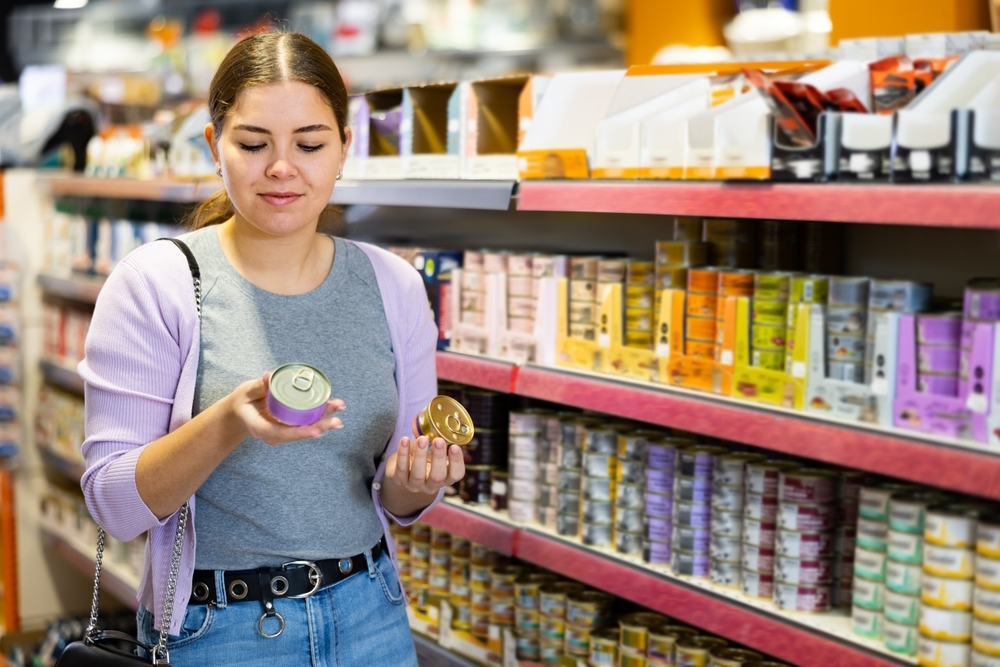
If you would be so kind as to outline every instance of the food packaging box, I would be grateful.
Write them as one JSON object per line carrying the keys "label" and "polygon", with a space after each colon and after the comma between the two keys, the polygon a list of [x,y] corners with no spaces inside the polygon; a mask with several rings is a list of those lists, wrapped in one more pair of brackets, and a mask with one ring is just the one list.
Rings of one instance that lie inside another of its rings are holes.
{"label": "food packaging box", "polygon": [[368,156],[370,127],[369,122],[369,109],[367,99],[364,95],[354,95],[349,98],[347,123],[352,130],[352,142],[348,149],[348,155],[343,170],[344,178],[348,180],[359,180],[363,179]]}
{"label": "food packaging box", "polygon": [[[751,330],[751,297],[729,297],[735,304],[735,335],[733,351],[732,396],[747,401],[801,410],[804,405],[808,375],[808,343],[812,324],[806,315],[809,304],[799,305],[801,326],[796,327],[791,372],[772,370],[752,366],[750,338]],[[728,353],[724,346],[722,357]]]}
{"label": "food packaging box", "polygon": [[[403,88],[391,88],[365,94],[368,132],[367,152],[362,177],[368,180],[397,180],[403,178],[403,165],[400,150],[400,132],[402,121]],[[365,117],[359,112],[358,123],[365,123]]]}
{"label": "food packaging box", "polygon": [[426,85],[409,87],[403,90],[402,115],[399,132],[403,177],[415,179],[457,179],[461,176],[459,148],[460,124],[459,120],[460,97],[457,83],[436,83]]}
{"label": "food packaging box", "polygon": [[1000,75],[975,96],[966,109],[957,109],[952,120],[955,128],[955,163],[956,176],[959,180],[972,181],[1000,181]]}
{"label": "food packaging box", "polygon": [[438,329],[438,349],[445,349],[449,346],[453,324],[453,304],[452,295],[454,270],[461,266],[462,256],[460,252],[436,250],[421,250],[414,259],[414,266],[423,278],[429,301]]}

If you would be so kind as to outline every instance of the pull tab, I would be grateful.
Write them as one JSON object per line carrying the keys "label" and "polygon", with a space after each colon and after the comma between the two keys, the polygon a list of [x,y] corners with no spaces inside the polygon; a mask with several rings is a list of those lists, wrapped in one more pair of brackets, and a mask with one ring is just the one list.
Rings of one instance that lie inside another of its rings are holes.
{"label": "pull tab", "polygon": [[311,389],[315,375],[311,368],[301,368],[292,379],[292,386],[301,391],[308,391]]}
{"label": "pull tab", "polygon": [[463,436],[469,434],[469,426],[462,421],[458,413],[453,413],[446,416],[445,422],[448,428],[453,432]]}

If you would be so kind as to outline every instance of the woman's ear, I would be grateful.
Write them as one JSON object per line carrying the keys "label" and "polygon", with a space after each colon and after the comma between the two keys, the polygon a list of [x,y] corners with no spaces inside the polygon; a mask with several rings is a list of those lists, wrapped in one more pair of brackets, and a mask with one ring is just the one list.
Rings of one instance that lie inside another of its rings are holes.
{"label": "woman's ear", "polygon": [[214,161],[217,165],[221,164],[217,146],[217,138],[215,135],[214,125],[211,123],[207,123],[204,129],[204,137],[211,151]]}

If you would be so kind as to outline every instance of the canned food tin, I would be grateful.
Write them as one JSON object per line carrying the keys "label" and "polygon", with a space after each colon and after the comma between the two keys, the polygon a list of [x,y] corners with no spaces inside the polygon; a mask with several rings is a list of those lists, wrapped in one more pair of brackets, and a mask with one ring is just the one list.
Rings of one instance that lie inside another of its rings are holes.
{"label": "canned food tin", "polygon": [[540,434],[525,434],[519,435],[511,434],[509,437],[509,448],[510,456],[514,458],[535,458],[539,457],[544,441]]}
{"label": "canned food tin", "polygon": [[611,502],[599,501],[592,501],[584,500],[582,503],[582,514],[584,523],[599,524],[611,524],[614,518],[613,504]]}
{"label": "canned food tin", "polygon": [[644,527],[644,515],[642,510],[618,508],[615,512],[615,528],[619,531],[629,533],[641,533]]}
{"label": "canned food tin", "polygon": [[878,551],[883,551],[887,550],[888,542],[888,523],[885,521],[879,521],[862,518],[858,519],[856,540],[858,545],[863,548]]}
{"label": "canned food tin", "polygon": [[793,531],[823,531],[828,530],[834,526],[836,518],[836,508],[832,505],[797,504],[788,502],[782,502],[777,513],[777,523],[781,529]]}
{"label": "canned food tin", "polygon": [[411,562],[415,565],[421,564],[429,566],[431,549],[429,542],[417,542],[415,541],[411,543],[410,556]]}
{"label": "canned food tin", "polygon": [[943,609],[967,611],[972,609],[973,593],[974,586],[972,580],[943,578],[931,575],[925,573],[922,578],[921,601],[926,604]]}
{"label": "canned food tin", "polygon": [[628,484],[644,484],[646,476],[646,465],[644,461],[624,460],[619,459],[617,465],[617,479],[619,483]]}
{"label": "canned food tin", "polygon": [[697,631],[693,629],[684,627],[667,625],[650,628],[649,632],[647,654],[649,658],[665,662],[671,665],[675,663],[675,647],[678,639],[697,636]]}
{"label": "canned food tin", "polygon": [[622,484],[617,486],[615,503],[618,508],[623,509],[643,509],[645,506],[645,493],[644,488],[640,485],[634,485]]}
{"label": "canned food tin", "polygon": [[947,547],[962,548],[972,547],[976,542],[976,527],[979,516],[983,513],[979,505],[963,504],[939,504],[927,508],[924,529],[924,538],[930,544]]}
{"label": "canned food tin", "polygon": [[743,537],[744,543],[756,546],[774,549],[776,538],[776,524],[757,521],[752,519],[746,518],[744,521],[744,530]]}
{"label": "canned food tin", "polygon": [[713,483],[712,490],[712,498],[711,503],[714,508],[729,512],[742,512],[744,504],[744,494],[741,486],[724,486],[717,483]]}
{"label": "canned food tin", "polygon": [[620,637],[620,642],[623,648],[642,653],[646,653],[648,649],[650,629],[667,623],[667,618],[659,614],[644,612],[639,612],[626,615],[619,619]]}
{"label": "canned food tin", "polygon": [[554,463],[540,463],[540,483],[554,486],[558,488],[559,481],[559,466]]}
{"label": "canned food tin", "polygon": [[851,627],[853,632],[858,635],[871,639],[882,640],[884,620],[882,613],[861,607],[855,605],[852,609],[851,620]]}
{"label": "canned food tin", "polygon": [[[710,529],[712,511],[710,505],[698,503],[681,501],[674,502],[673,515],[674,525],[690,526],[690,527]],[[647,502],[647,515],[650,515],[648,500]]]}
{"label": "canned food tin", "polygon": [[319,369],[305,364],[294,363],[280,366],[271,373],[266,400],[267,409],[274,418],[287,425],[298,426],[313,424],[323,417],[331,390],[330,382]]}
{"label": "canned food tin", "polygon": [[553,529],[557,528],[558,518],[558,513],[555,507],[538,507],[539,517],[538,521],[542,525]]}
{"label": "canned food tin", "polygon": [[615,491],[616,485],[614,479],[585,477],[583,478],[582,495],[585,500],[611,501],[615,499]]}
{"label": "canned food tin", "polygon": [[672,548],[671,562],[671,566],[675,574],[697,577],[709,577],[710,559],[707,552],[697,552],[682,550],[678,548]]}
{"label": "canned food tin", "polygon": [[614,600],[612,596],[600,591],[585,590],[568,594],[566,610],[566,619],[568,623],[587,628],[597,627],[607,622],[611,606]]}
{"label": "canned food tin", "polygon": [[540,644],[540,659],[542,664],[551,665],[559,664],[563,654],[564,643],[561,641],[558,642],[542,640]]}
{"label": "canned food tin", "polygon": [[734,513],[721,511],[714,509],[712,510],[711,529],[714,534],[742,539],[743,529],[743,517],[742,513]]}
{"label": "canned food tin", "polygon": [[[855,606],[877,611],[881,611],[884,607],[886,592],[884,583],[855,578],[853,581],[852,592],[852,604]],[[918,619],[914,618],[914,622]]]}
{"label": "canned food tin", "polygon": [[651,663],[645,655],[633,652],[626,649],[622,649],[619,654],[619,660],[618,667],[657,667],[656,663]]}
{"label": "canned food tin", "polygon": [[975,558],[974,552],[970,549],[944,547],[928,543],[924,547],[924,555],[923,568],[926,573],[938,576],[956,578],[972,578],[974,574]]}
{"label": "canned food tin", "polygon": [[714,460],[713,480],[714,484],[741,488],[744,486],[745,468],[746,463],[754,461],[761,461],[764,457],[760,454],[741,452],[717,456]]}
{"label": "canned food tin", "polygon": [[580,526],[579,515],[575,514],[565,514],[557,513],[556,530],[557,534],[563,536],[575,536],[579,534],[580,530]]}
{"label": "canned food tin", "polygon": [[918,534],[922,535],[924,531],[924,524],[926,512],[928,505],[940,500],[941,494],[918,491],[894,495],[889,499],[888,512],[889,526],[891,530],[905,533]]}
{"label": "canned food tin", "polygon": [[778,556],[775,562],[775,576],[780,582],[805,586],[829,585],[834,577],[834,567],[832,559],[804,560]]}
{"label": "canned food tin", "polygon": [[917,625],[919,621],[920,600],[918,596],[907,595],[887,590],[885,592],[884,613],[887,620],[907,625]]}
{"label": "canned food tin", "polygon": [[980,516],[977,527],[976,536],[976,551],[978,555],[993,558],[1000,558],[1000,516],[996,515]]}
{"label": "canned food tin", "polygon": [[889,502],[896,495],[912,493],[914,489],[911,485],[895,484],[882,484],[870,486],[862,486],[859,495],[859,512],[861,517],[879,521],[889,521]]}
{"label": "canned food tin", "polygon": [[581,505],[580,502],[580,494],[572,491],[559,491],[557,494],[557,500],[556,507],[558,512],[562,514],[579,514]]}
{"label": "canned food tin", "polygon": [[647,454],[648,441],[662,438],[662,434],[654,431],[635,431],[633,432],[623,433],[618,435],[618,456],[621,461],[642,462],[647,462]]}
{"label": "canned food tin", "polygon": [[927,637],[944,641],[968,642],[972,634],[972,615],[967,611],[960,611],[948,609],[942,609],[925,604],[921,604],[919,627],[921,634]]}
{"label": "canned food tin", "polygon": [[674,491],[675,499],[683,501],[702,503],[710,503],[712,495],[712,482],[711,478],[688,477],[681,475],[676,475],[674,481]]}
{"label": "canned food tin", "polygon": [[508,500],[508,514],[510,519],[517,522],[534,522],[538,521],[538,504],[534,501]]}
{"label": "canned food tin", "polygon": [[490,623],[493,625],[513,625],[514,621],[514,606],[512,597],[507,597],[491,595],[490,602]]}
{"label": "canned food tin", "polygon": [[442,568],[446,569],[450,568],[451,556],[450,547],[440,548],[432,548],[429,563],[432,568]]}
{"label": "canned food tin", "polygon": [[587,453],[615,455],[617,452],[618,431],[612,428],[588,428],[586,431],[586,436],[584,449]]}
{"label": "canned food tin", "polygon": [[589,655],[590,645],[590,639],[591,627],[578,626],[567,622],[564,640],[564,650],[567,655],[576,656],[584,656]]}
{"label": "canned food tin", "polygon": [[528,459],[510,458],[508,462],[509,474],[511,478],[535,481],[540,481],[540,465],[536,459]]}
{"label": "canned food tin", "polygon": [[647,516],[662,518],[671,518],[674,504],[673,495],[667,494],[655,493],[647,491],[645,495],[645,508]]}
{"label": "canned food tin", "polygon": [[975,582],[977,586],[991,590],[1000,590],[1000,560],[983,556],[979,556],[976,560],[975,567]]}
{"label": "canned food tin", "polygon": [[978,618],[995,623],[1000,623],[1000,592],[976,586],[973,592],[973,603],[974,615]]}
{"label": "canned food tin", "polygon": [[540,634],[543,640],[557,640],[561,642],[564,641],[566,624],[564,618],[560,617],[546,616],[542,615],[540,618]]}
{"label": "canned food tin", "polygon": [[585,545],[599,547],[608,547],[612,545],[613,541],[613,530],[610,523],[604,524],[597,524],[584,522],[582,525],[582,536],[581,540]]}
{"label": "canned food tin", "polygon": [[518,633],[534,634],[537,635],[540,630],[541,615],[537,609],[530,609],[519,607],[515,605],[514,620],[514,625]]}
{"label": "canned food tin", "polygon": [[671,543],[647,540],[643,546],[643,559],[647,562],[656,565],[671,565]]}
{"label": "canned food tin", "polygon": [[672,494],[674,485],[675,476],[673,469],[664,469],[648,468],[646,472],[646,489],[652,492],[659,493]]}
{"label": "canned food tin", "polygon": [[708,658],[710,651],[725,647],[729,644],[723,640],[712,637],[699,636],[680,639],[675,646],[676,663],[678,667],[708,667]]}
{"label": "canned food tin", "polygon": [[831,590],[829,585],[800,585],[782,582],[777,582],[774,588],[774,602],[777,607],[788,611],[809,612],[819,612],[828,611],[831,607]]}
{"label": "canned food tin", "polygon": [[705,528],[697,528],[680,525],[675,525],[673,529],[672,543],[675,548],[693,552],[704,553],[709,552],[710,531]]}
{"label": "canned food tin", "polygon": [[743,649],[723,648],[722,649],[714,650],[710,653],[710,667],[742,667],[748,663],[756,661],[762,660],[763,656],[753,651]]}
{"label": "canned food tin", "polygon": [[579,491],[582,476],[580,469],[560,468],[558,474],[558,486],[560,490],[573,491]]}
{"label": "canned food tin", "polygon": [[861,277],[830,276],[828,282],[828,303],[832,305],[857,305],[862,306],[866,304],[868,300],[870,279]]}
{"label": "canned food tin", "polygon": [[922,535],[889,530],[887,544],[887,549],[888,557],[893,560],[908,563],[920,564],[923,560],[923,539]]}
{"label": "canned food tin", "polygon": [[489,591],[492,566],[488,565],[480,565],[472,564],[470,567],[470,585],[472,589]]}
{"label": "canned food tin", "polygon": [[619,632],[617,628],[606,628],[601,630],[596,630],[590,633],[589,664],[594,667],[618,667],[618,654]]}
{"label": "canned food tin", "polygon": [[644,541],[642,533],[633,533],[615,530],[615,548],[618,553],[637,556],[642,554]]}
{"label": "canned food tin", "polygon": [[777,496],[780,472],[797,469],[800,467],[797,463],[780,460],[766,460],[746,462],[745,484],[746,492],[766,496]]}
{"label": "canned food tin", "polygon": [[456,400],[447,396],[436,396],[414,419],[415,431],[420,435],[424,435],[434,438],[443,438],[446,442],[462,446],[469,444],[475,434],[475,430],[471,417],[466,409]]}
{"label": "canned food tin", "polygon": [[677,470],[680,475],[691,477],[711,478],[714,465],[714,460],[716,456],[728,454],[729,450],[723,447],[708,445],[698,445],[677,450]]}
{"label": "canned food tin", "polygon": [[795,558],[814,559],[828,557],[834,553],[834,539],[828,532],[801,532],[779,529],[776,535],[776,551],[779,555]]}
{"label": "canned food tin", "polygon": [[710,565],[710,580],[714,583],[724,587],[738,589],[741,585],[742,568],[740,562],[731,562],[712,559]]}
{"label": "canned food tin", "polygon": [[513,597],[515,580],[523,573],[524,567],[513,565],[503,565],[494,567],[491,571],[490,576],[490,589],[491,595],[509,597]]}
{"label": "canned food tin", "polygon": [[[885,553],[866,549],[859,547],[855,550],[854,571],[856,576],[874,581],[885,581],[886,575],[887,558]],[[917,589],[913,593],[919,592],[919,579],[915,588]]]}
{"label": "canned food tin", "polygon": [[[509,489],[506,494],[513,500],[537,502],[540,498],[540,485],[537,481],[518,479],[509,479],[507,482]],[[493,485],[496,486],[497,476],[497,472],[493,473]],[[494,494],[500,492],[494,488]]]}
{"label": "canned food tin", "polygon": [[788,470],[780,471],[779,475],[778,496],[781,501],[787,503],[800,503],[821,504],[830,502],[836,498],[837,476],[833,471],[803,468],[796,470]]}
{"label": "canned food tin", "polygon": [[584,470],[586,475],[592,478],[609,478],[614,477],[617,464],[617,457],[613,454],[597,454],[589,452],[584,452]]}
{"label": "canned food tin", "polygon": [[885,581],[887,589],[896,592],[911,595],[919,594],[924,573],[920,566],[886,560]]}
{"label": "canned food tin", "polygon": [[576,582],[563,582],[545,584],[539,588],[539,602],[541,614],[545,617],[553,617],[564,618],[566,613],[567,595],[584,591],[584,586]]}
{"label": "canned food tin", "polygon": [[762,573],[773,573],[775,569],[775,553],[773,549],[769,548],[763,548],[748,544],[744,544],[742,550],[742,565],[745,570],[751,570]]}
{"label": "canned food tin", "polygon": [[919,667],[967,667],[970,659],[970,647],[969,643],[943,641],[920,635],[918,642],[917,658]]}
{"label": "canned food tin", "polygon": [[1000,624],[997,624],[977,618],[972,621],[971,636],[972,646],[978,652],[1000,657]]}
{"label": "canned food tin", "polygon": [[713,560],[729,562],[740,562],[742,554],[742,542],[740,538],[736,537],[731,537],[723,535],[713,534],[710,539],[709,553]]}
{"label": "canned food tin", "polygon": [[883,629],[884,645],[891,651],[905,655],[915,655],[917,651],[917,647],[919,636],[917,628],[885,620]]}
{"label": "canned food tin", "polygon": [[668,470],[673,471],[675,468],[677,448],[690,446],[691,443],[684,441],[650,440],[647,443],[647,462],[650,468]]}
{"label": "canned food tin", "polygon": [[749,597],[760,599],[772,599],[774,595],[774,578],[772,573],[762,573],[744,569],[742,573],[742,579],[741,584],[742,592]]}
{"label": "canned food tin", "polygon": [[1000,656],[991,655],[977,651],[972,651],[969,664],[969,667],[1000,667]]}
{"label": "canned food tin", "polygon": [[569,445],[561,444],[557,450],[557,462],[562,468],[569,469],[577,469],[582,468],[583,462],[583,450]]}
{"label": "canned food tin", "polygon": [[757,521],[762,521],[770,523],[777,523],[778,508],[779,504],[778,499],[774,496],[765,496],[754,493],[747,493],[745,498],[744,507],[744,516]]}
{"label": "canned food tin", "polygon": [[754,298],[752,305],[752,323],[782,326],[787,326],[787,316],[788,302],[781,300],[769,300]]}

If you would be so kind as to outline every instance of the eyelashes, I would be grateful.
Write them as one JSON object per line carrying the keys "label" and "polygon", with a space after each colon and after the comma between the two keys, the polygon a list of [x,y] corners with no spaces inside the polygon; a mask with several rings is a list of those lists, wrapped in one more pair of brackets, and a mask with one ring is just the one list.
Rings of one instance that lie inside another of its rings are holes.
{"label": "eyelashes", "polygon": [[[252,145],[241,143],[239,143],[240,148],[245,151],[251,153],[256,153],[265,148],[265,144],[256,144]],[[325,147],[325,144],[319,144],[315,145],[302,145],[298,146],[305,152],[312,153],[319,151]]]}

